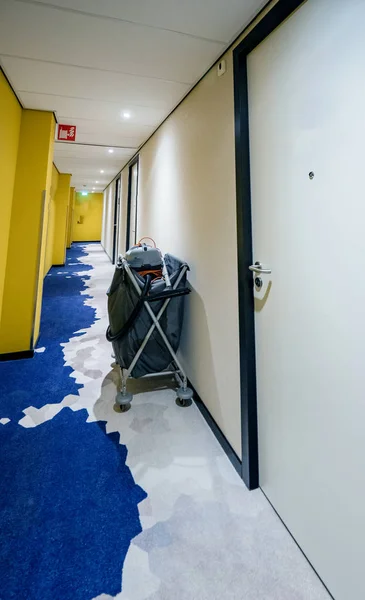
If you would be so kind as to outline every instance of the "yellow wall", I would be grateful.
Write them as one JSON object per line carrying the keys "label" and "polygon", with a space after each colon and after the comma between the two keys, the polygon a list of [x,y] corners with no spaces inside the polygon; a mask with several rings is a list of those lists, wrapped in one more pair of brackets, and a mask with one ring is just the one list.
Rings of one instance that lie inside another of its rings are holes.
{"label": "yellow wall", "polygon": [[22,110],[14,94],[1,71],[0,72],[0,183],[1,181],[0,190],[0,317],[1,317],[6,266],[13,196],[20,128]]}
{"label": "yellow wall", "polygon": [[58,177],[58,185],[55,197],[55,221],[54,230],[53,253],[53,265],[61,265],[65,264],[67,236],[67,222],[70,198],[70,189],[71,175],[60,173]]}
{"label": "yellow wall", "polygon": [[75,204],[75,188],[71,186],[70,193],[70,200],[69,205],[67,233],[67,248],[70,248],[73,240],[72,241],[73,225],[73,216]]}
{"label": "yellow wall", "polygon": [[39,273],[38,283],[36,282],[37,288],[37,292],[35,304],[34,331],[31,340],[31,346],[34,347],[39,336],[42,305],[43,292],[44,267],[46,252],[47,236],[48,228],[49,210],[48,212],[50,190],[52,183],[53,162],[54,150],[55,122],[53,113],[40,113],[49,116],[50,124],[50,135],[48,139],[47,172],[46,170],[46,186],[44,190],[45,202],[45,209],[43,217],[43,225],[40,237]]}
{"label": "yellow wall", "polygon": [[40,317],[46,247],[48,211],[48,199],[51,186],[54,133],[55,123],[53,113],[39,111],[23,110],[21,121],[18,155],[14,189],[4,291],[2,316],[0,327],[0,353],[17,352],[32,349],[38,337]]}
{"label": "yellow wall", "polygon": [[45,264],[44,275],[46,275],[53,263],[53,251],[54,239],[55,217],[55,196],[57,191],[58,185],[58,178],[59,174],[57,169],[53,163],[52,168],[52,172],[51,185],[49,197],[48,208],[48,221],[47,236],[46,247]]}
{"label": "yellow wall", "polygon": [[76,193],[73,221],[73,241],[100,241],[101,239],[102,216],[103,208],[103,194],[97,193],[90,193],[86,196],[82,196],[80,192]]}

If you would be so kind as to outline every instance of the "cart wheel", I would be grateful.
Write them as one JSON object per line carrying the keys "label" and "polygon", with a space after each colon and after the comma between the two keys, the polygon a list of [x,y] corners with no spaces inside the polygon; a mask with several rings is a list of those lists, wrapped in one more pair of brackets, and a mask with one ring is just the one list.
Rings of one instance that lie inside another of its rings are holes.
{"label": "cart wheel", "polygon": [[130,410],[131,406],[131,403],[120,405],[116,403],[115,402],[113,409],[114,407],[114,411],[118,413],[124,413]]}
{"label": "cart wheel", "polygon": [[192,400],[190,399],[186,399],[176,398],[176,402],[177,406],[182,407],[187,407],[191,406],[192,402]]}
{"label": "cart wheel", "polygon": [[176,404],[180,407],[186,407],[191,406],[192,402],[193,392],[189,387],[185,388],[181,387],[176,390],[177,399],[176,397]]}
{"label": "cart wheel", "polygon": [[130,404],[131,403],[134,395],[128,392],[123,393],[119,391],[119,393],[118,391],[115,398],[115,402],[120,405]]}

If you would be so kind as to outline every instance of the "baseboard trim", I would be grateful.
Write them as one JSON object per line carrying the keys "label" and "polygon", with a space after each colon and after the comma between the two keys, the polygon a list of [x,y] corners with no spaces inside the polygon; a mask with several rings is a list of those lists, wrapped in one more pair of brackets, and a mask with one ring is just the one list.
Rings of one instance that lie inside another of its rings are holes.
{"label": "baseboard trim", "polygon": [[242,479],[242,462],[214,419],[206,406],[193,386],[189,380],[189,386],[193,390],[194,394],[194,401],[202,415],[212,431],[234,468]]}
{"label": "baseboard trim", "polygon": [[56,268],[65,267],[65,263],[60,263],[62,264],[53,264],[52,267],[58,267]]}
{"label": "baseboard trim", "polygon": [[34,350],[28,350],[24,351],[14,352],[0,354],[0,362],[17,360],[33,358],[34,356]]}

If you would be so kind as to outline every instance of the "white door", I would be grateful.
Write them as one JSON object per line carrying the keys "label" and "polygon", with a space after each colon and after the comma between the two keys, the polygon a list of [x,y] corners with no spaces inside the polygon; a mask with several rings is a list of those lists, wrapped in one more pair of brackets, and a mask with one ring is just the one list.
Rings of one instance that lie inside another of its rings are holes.
{"label": "white door", "polygon": [[137,211],[138,189],[138,161],[131,167],[129,175],[131,178],[130,207],[129,230],[129,245],[131,246],[137,243]]}
{"label": "white door", "polygon": [[121,211],[120,209],[121,201],[120,203],[121,193],[121,177],[118,177],[115,183],[115,204],[114,227],[115,229],[114,238],[113,263],[117,262],[119,254],[121,253],[120,242]]}
{"label": "white door", "polygon": [[337,600],[364,600],[365,594],[365,281],[365,0],[308,0],[248,56],[249,111],[252,193],[253,254],[255,260],[272,269],[272,275],[262,275],[263,287],[255,290],[255,304],[259,437],[260,485],[331,592]]}

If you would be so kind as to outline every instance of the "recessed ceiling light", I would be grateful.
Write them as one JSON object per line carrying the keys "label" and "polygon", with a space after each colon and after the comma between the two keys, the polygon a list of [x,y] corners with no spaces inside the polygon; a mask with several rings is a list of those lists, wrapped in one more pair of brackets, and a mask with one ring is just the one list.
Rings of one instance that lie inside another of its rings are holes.
{"label": "recessed ceiling light", "polygon": [[111,147],[108,151],[109,153],[113,153],[114,151]]}
{"label": "recessed ceiling light", "polygon": [[100,170],[100,173],[104,173],[104,170]]}
{"label": "recessed ceiling light", "polygon": [[123,118],[128,119],[132,116],[131,115],[130,112],[126,111],[124,112],[123,113]]}
{"label": "recessed ceiling light", "polygon": [[87,196],[88,194],[88,192],[86,191],[82,191],[82,196]]}
{"label": "recessed ceiling light", "polygon": [[94,182],[97,184],[100,182],[97,180]]}
{"label": "recessed ceiling light", "polygon": [[94,187],[91,189],[95,190],[97,188]]}

